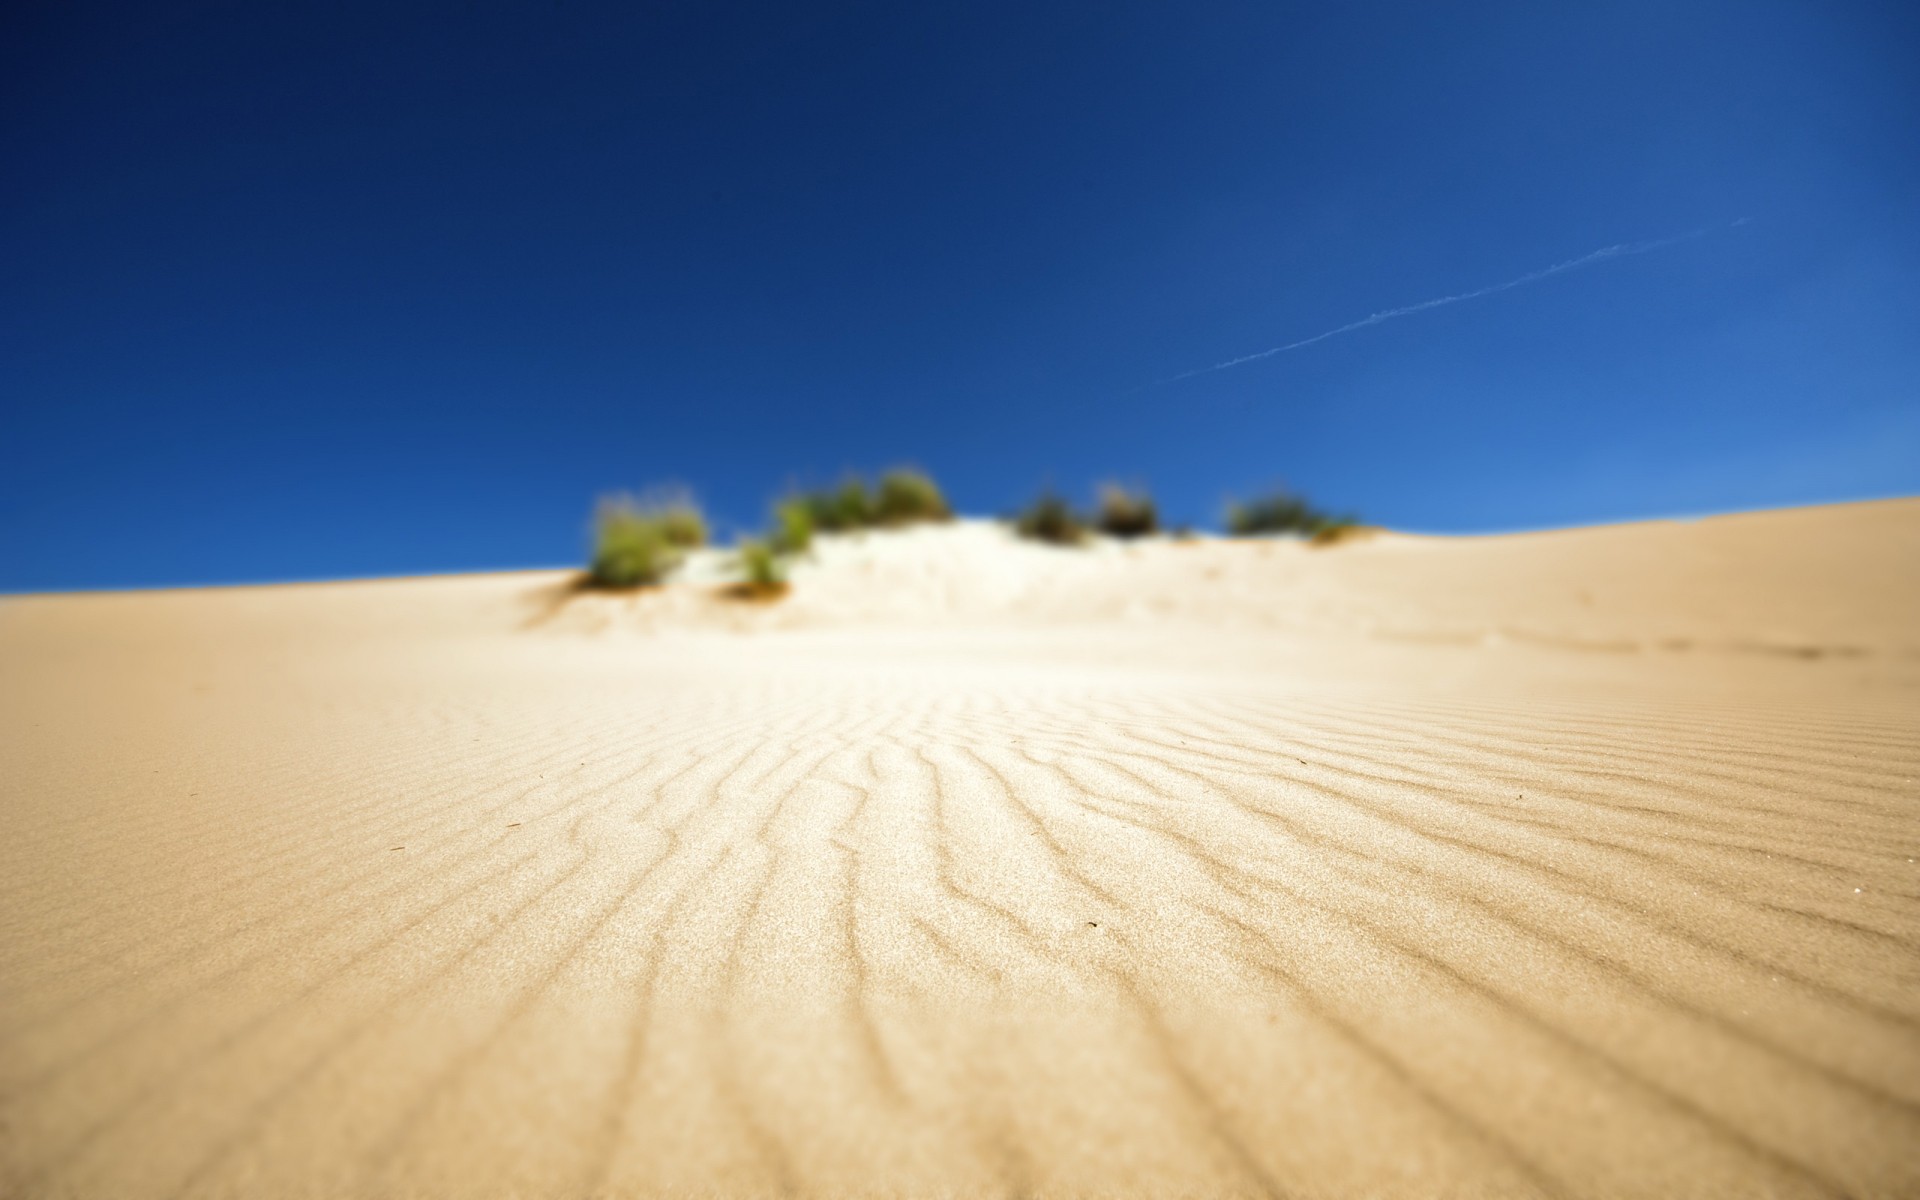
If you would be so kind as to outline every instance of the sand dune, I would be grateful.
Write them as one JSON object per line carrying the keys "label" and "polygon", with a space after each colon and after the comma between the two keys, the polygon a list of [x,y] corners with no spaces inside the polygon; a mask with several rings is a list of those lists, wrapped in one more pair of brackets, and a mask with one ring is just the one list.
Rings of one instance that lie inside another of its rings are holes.
{"label": "sand dune", "polygon": [[713,560],[659,593],[569,596],[561,573],[0,600],[0,1194],[30,1196],[493,1195],[1920,1195],[1920,500],[1485,539],[1379,538],[1331,550],[1206,540],[1067,552],[1020,544],[982,523],[829,542],[776,606],[715,597]]}

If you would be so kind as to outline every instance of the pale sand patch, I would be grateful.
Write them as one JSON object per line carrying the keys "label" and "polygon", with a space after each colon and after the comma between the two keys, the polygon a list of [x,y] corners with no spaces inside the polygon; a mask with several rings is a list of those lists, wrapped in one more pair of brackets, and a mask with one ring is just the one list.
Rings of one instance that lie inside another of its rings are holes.
{"label": "pale sand patch", "polygon": [[718,556],[659,593],[564,598],[560,573],[0,600],[0,1194],[77,1196],[893,1194],[1920,1195],[1920,502],[1904,501],[1489,539],[1378,538],[1335,548],[1209,541],[1054,551],[976,523],[825,543],[781,604],[731,605],[712,596]]}

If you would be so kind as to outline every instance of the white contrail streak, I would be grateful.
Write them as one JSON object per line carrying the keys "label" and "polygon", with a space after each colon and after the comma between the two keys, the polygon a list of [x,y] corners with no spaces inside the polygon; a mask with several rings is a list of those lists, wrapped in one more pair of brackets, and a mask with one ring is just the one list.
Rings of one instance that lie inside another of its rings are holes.
{"label": "white contrail streak", "polygon": [[[1530,272],[1510,280],[1470,291],[1441,297],[1378,312],[1364,318],[1303,339],[1185,372],[1158,382],[1166,384],[1238,366],[1295,350],[1390,320],[1506,291],[1611,259],[1648,253],[1702,237],[1716,230],[1714,226],[1707,226],[1677,235],[1645,241],[1619,243],[1596,250],[1585,255]],[[1731,222],[1728,229],[1747,224],[1747,217]]]}

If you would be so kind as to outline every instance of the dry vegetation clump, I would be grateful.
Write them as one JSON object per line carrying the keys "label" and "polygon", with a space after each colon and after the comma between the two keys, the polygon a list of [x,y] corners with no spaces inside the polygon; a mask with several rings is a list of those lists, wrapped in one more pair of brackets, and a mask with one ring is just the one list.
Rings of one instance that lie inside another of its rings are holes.
{"label": "dry vegetation clump", "polygon": [[1015,518],[1015,528],[1019,536],[1055,545],[1072,546],[1082,544],[1088,535],[1086,524],[1065,499],[1052,491],[1043,493]]}
{"label": "dry vegetation clump", "polygon": [[853,475],[836,488],[800,493],[787,502],[805,507],[810,521],[810,531],[831,532],[853,531],[871,525],[874,505],[863,480]]}
{"label": "dry vegetation clump", "polygon": [[864,480],[858,477],[849,477],[832,495],[830,505],[836,524],[828,527],[845,530],[853,530],[871,526],[874,522],[875,505]]}
{"label": "dry vegetation clump", "polygon": [[671,544],[682,549],[694,549],[705,545],[708,539],[708,531],[704,517],[699,508],[689,499],[683,497],[664,504],[659,511],[659,518],[665,535]]}
{"label": "dry vegetation clump", "polygon": [[769,542],[755,539],[744,539],[737,545],[736,564],[743,577],[740,582],[727,589],[727,593],[737,598],[755,600],[772,600],[784,595],[788,589],[785,559]]}
{"label": "dry vegetation clump", "polygon": [[809,523],[807,532],[849,532],[878,527],[893,527],[920,522],[946,520],[952,512],[939,486],[926,472],[901,468],[884,473],[877,488],[870,490],[864,478],[851,475],[836,488],[799,493],[783,502],[776,514],[784,530],[788,520],[786,509],[804,510]]}
{"label": "dry vegetation clump", "polygon": [[1279,490],[1245,503],[1233,503],[1228,506],[1227,521],[1229,532],[1236,536],[1257,536],[1275,534],[1296,534],[1308,537],[1317,545],[1330,545],[1346,539],[1360,524],[1355,516],[1330,514],[1315,507],[1303,496],[1284,490]]}
{"label": "dry vegetation clump", "polygon": [[587,581],[592,586],[606,588],[632,588],[657,584],[682,563],[685,551],[705,541],[705,523],[697,506],[688,498],[649,502],[625,496],[603,498],[595,515],[594,548]]}
{"label": "dry vegetation clump", "polygon": [[1151,496],[1144,489],[1130,490],[1115,483],[1102,486],[1094,522],[1101,532],[1118,538],[1134,538],[1154,533],[1158,528],[1157,508]]}
{"label": "dry vegetation clump", "polygon": [[804,554],[811,546],[815,525],[814,511],[805,496],[785,500],[775,505],[773,513],[773,528],[768,539],[774,550],[783,554]]}
{"label": "dry vegetation clump", "polygon": [[903,468],[889,471],[881,477],[874,504],[874,519],[877,524],[893,526],[912,523],[948,520],[952,513],[941,490],[932,478],[924,472]]}
{"label": "dry vegetation clump", "polygon": [[1326,547],[1364,539],[1376,532],[1377,528],[1346,518],[1337,518],[1317,529],[1309,538],[1309,546]]}
{"label": "dry vegetation clump", "polygon": [[[950,519],[952,510],[935,481],[923,471],[901,468],[888,471],[873,490],[860,476],[848,476],[838,487],[791,494],[774,505],[771,526],[765,536],[740,542],[736,562],[744,580],[729,591],[759,600],[785,594],[788,560],[809,550],[817,531],[849,531]],[[706,544],[709,527],[698,505],[682,491],[639,499],[624,495],[603,498],[596,512],[592,560],[582,587],[633,588],[659,584],[683,562],[686,551]],[[1060,546],[1081,545],[1095,532],[1119,538],[1143,537],[1160,530],[1157,505],[1145,488],[1104,485],[1092,514],[1084,514],[1058,493],[1047,489],[1012,519],[1020,537]],[[1335,546],[1373,532],[1352,516],[1326,513],[1296,493],[1280,489],[1227,508],[1227,527],[1234,536],[1288,534],[1306,537],[1313,546]],[[1176,540],[1193,538],[1192,529],[1182,526],[1173,533]]]}

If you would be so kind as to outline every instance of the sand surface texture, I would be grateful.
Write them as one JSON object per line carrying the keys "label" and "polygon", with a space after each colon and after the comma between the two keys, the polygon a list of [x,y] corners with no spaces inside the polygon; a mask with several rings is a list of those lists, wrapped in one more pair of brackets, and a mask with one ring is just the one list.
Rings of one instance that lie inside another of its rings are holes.
{"label": "sand surface texture", "polygon": [[0,1194],[11,1196],[683,1195],[1920,1196],[1920,500],[1472,540],[1386,536],[1335,548],[1209,541],[1055,551],[976,523],[828,542],[778,605],[720,599],[703,560],[687,582],[641,596],[569,595],[560,572],[0,601]]}

